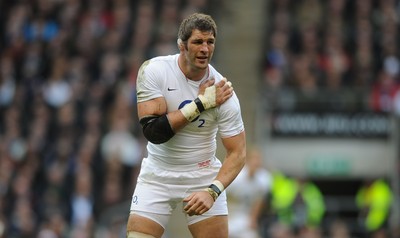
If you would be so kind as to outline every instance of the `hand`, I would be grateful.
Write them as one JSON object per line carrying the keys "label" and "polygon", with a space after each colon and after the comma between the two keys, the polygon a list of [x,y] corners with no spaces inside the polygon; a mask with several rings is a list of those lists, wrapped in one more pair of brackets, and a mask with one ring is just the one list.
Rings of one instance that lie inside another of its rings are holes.
{"label": "hand", "polygon": [[211,208],[214,203],[214,200],[210,194],[206,191],[197,191],[199,192],[194,192],[183,200],[183,203],[186,204],[183,208],[184,212],[185,212],[190,216],[197,215],[201,215],[206,212]]}
{"label": "hand", "polygon": [[208,109],[213,108],[222,104],[228,100],[233,94],[233,89],[230,82],[229,83],[225,77],[219,82],[215,85],[215,79],[213,78],[202,83],[199,87],[199,94],[197,98],[180,109],[181,112],[186,119],[186,120],[190,122],[200,115],[200,113]]}
{"label": "hand", "polygon": [[233,94],[233,90],[231,82],[228,82],[226,78],[224,78],[219,82],[216,84],[214,84],[215,80],[214,78],[203,82],[200,86],[199,91],[199,95],[198,97],[202,103],[205,110],[221,105],[229,99]]}

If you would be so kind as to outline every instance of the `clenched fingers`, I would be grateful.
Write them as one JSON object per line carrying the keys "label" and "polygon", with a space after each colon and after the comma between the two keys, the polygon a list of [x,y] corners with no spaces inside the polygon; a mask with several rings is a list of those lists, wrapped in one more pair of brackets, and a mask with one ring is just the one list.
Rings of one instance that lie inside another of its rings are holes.
{"label": "clenched fingers", "polygon": [[205,191],[198,191],[200,192],[195,192],[188,197],[183,200],[183,208],[184,212],[188,214],[190,216],[196,215],[200,215],[208,211],[212,206],[214,201],[213,200],[209,193]]}

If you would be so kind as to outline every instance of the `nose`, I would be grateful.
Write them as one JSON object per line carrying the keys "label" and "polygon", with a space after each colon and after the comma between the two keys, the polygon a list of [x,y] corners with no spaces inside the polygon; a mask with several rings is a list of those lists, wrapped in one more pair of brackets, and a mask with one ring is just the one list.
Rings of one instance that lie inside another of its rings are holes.
{"label": "nose", "polygon": [[203,42],[201,46],[201,51],[204,52],[208,52],[209,51],[209,47],[207,43],[208,42]]}

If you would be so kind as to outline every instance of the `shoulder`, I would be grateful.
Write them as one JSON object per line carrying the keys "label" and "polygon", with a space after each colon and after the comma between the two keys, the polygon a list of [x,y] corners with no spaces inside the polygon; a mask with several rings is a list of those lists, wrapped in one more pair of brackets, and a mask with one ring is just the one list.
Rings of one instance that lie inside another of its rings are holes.
{"label": "shoulder", "polygon": [[158,56],[151,59],[150,60],[151,63],[157,64],[157,63],[161,64],[165,63],[166,64],[173,62],[175,62],[177,60],[178,54],[173,55],[159,56]]}
{"label": "shoulder", "polygon": [[143,62],[139,70],[138,77],[138,81],[141,82],[145,79],[153,79],[160,78],[160,76],[165,75],[165,72],[169,71],[167,70],[169,69],[176,70],[176,66],[177,55],[170,55],[166,56],[160,56],[152,58]]}
{"label": "shoulder", "polygon": [[152,58],[146,61],[141,66],[146,68],[146,70],[159,70],[164,69],[171,66],[172,65],[174,65],[177,59],[177,55],[170,55],[166,56],[160,56]]}

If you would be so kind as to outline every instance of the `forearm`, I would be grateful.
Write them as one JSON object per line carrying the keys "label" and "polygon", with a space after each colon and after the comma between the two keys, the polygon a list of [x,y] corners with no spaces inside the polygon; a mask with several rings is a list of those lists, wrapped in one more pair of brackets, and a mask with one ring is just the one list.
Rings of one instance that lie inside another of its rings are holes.
{"label": "forearm", "polygon": [[177,132],[186,126],[186,125],[190,123],[184,116],[180,110],[175,110],[177,111],[170,112],[167,114],[170,124],[172,128],[175,133]]}
{"label": "forearm", "polygon": [[169,113],[167,109],[167,104],[164,97],[157,98],[147,101],[138,103],[138,112],[139,120],[143,130],[144,136],[151,142],[157,144],[165,143],[172,138],[175,134],[189,123],[193,121],[204,111],[222,104],[232,96],[233,92],[231,85],[232,84],[225,79],[214,85],[214,80],[208,80],[200,85],[198,97],[177,110]]}
{"label": "forearm", "polygon": [[215,179],[219,181],[223,184],[224,188],[226,188],[232,183],[239,173],[243,167],[244,165],[244,157],[234,154],[230,154],[232,155],[227,156],[224,161],[222,166],[216,178]]}
{"label": "forearm", "polygon": [[143,103],[138,103],[138,115],[140,119],[140,123],[142,126],[144,136],[151,142],[156,144],[160,144],[165,142],[172,138],[177,132],[191,122],[185,117],[186,116],[182,113],[182,109],[170,112],[167,112],[167,107],[164,98],[157,98]]}
{"label": "forearm", "polygon": [[246,153],[246,149],[245,134],[244,132],[232,138],[227,139],[223,139],[223,144],[227,150],[227,154],[225,158],[221,168],[218,174],[215,179],[221,182],[226,189],[229,186],[237,176],[242,169],[245,163]]}

